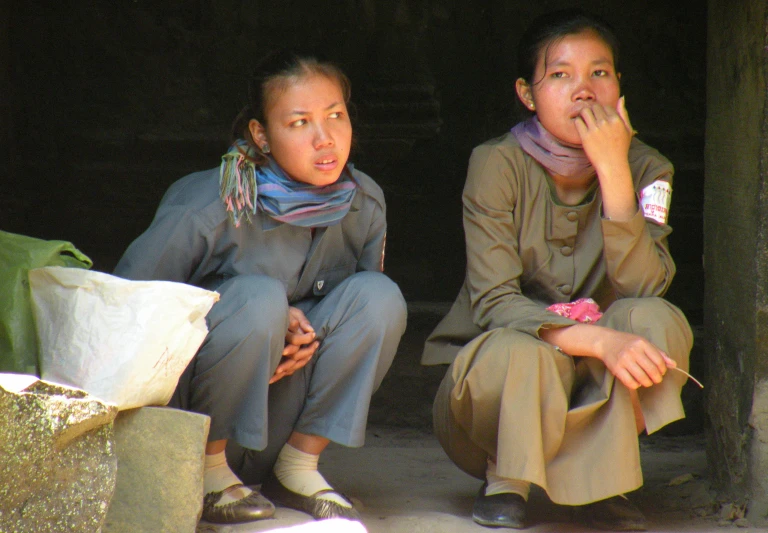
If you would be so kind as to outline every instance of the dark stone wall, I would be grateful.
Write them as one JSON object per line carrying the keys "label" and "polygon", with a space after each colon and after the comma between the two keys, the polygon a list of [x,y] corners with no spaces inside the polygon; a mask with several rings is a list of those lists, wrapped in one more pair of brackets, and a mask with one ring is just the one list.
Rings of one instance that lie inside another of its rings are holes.
{"label": "dark stone wall", "polygon": [[[270,48],[283,45],[313,47],[339,62],[352,79],[357,147],[352,160],[380,183],[387,197],[389,228],[386,269],[410,302],[450,302],[463,281],[465,261],[460,198],[471,148],[506,131],[516,122],[517,108],[514,88],[517,39],[535,15],[575,4],[561,0],[532,3],[507,0],[338,0],[330,3],[301,0],[86,0],[60,3],[5,0],[10,17],[0,17],[8,37],[0,52],[10,58],[0,76],[0,91],[6,82],[13,97],[2,102],[11,111],[0,118],[0,135],[7,139],[8,158],[0,157],[0,229],[42,238],[70,240],[94,260],[94,269],[110,272],[128,244],[149,225],[161,196],[172,182],[193,171],[215,166],[228,146],[230,122],[245,102],[245,81],[254,61]],[[622,83],[632,121],[642,139],[669,157],[676,166],[670,244],[679,271],[668,296],[699,329],[703,321],[703,239],[706,6],[698,0],[651,0],[643,3],[609,0],[587,0],[577,3],[611,21],[622,41]],[[685,402],[689,408],[688,431],[702,428],[700,393],[686,387]],[[703,359],[695,352],[691,372],[704,378]]]}
{"label": "dark stone wall", "polygon": [[[381,183],[387,195],[390,225],[387,268],[410,300],[447,301],[453,298],[463,278],[464,260],[460,197],[471,147],[508,130],[515,122],[514,79],[517,36],[536,14],[572,4],[566,1],[516,2],[505,0],[341,0],[334,2],[255,0],[127,0],[54,3],[34,0],[10,3],[10,78],[17,96],[13,106],[14,178],[0,199],[0,228],[40,237],[70,240],[93,258],[97,269],[110,271],[126,246],[148,225],[160,197],[169,184],[190,171],[215,166],[227,145],[230,121],[244,102],[244,80],[254,59],[272,45],[312,45],[338,60],[352,77],[359,140],[355,163]],[[675,228],[670,242],[680,270],[669,297],[689,314],[693,323],[701,323],[703,160],[706,13],[701,1],[653,0],[644,3],[594,0],[579,3],[613,22],[623,42],[623,84],[632,120],[642,139],[658,148],[676,164],[677,172],[671,222]]]}
{"label": "dark stone wall", "polygon": [[708,76],[705,201],[704,205],[706,282],[704,323],[707,334],[707,359],[710,365],[711,384],[706,398],[710,422],[708,456],[721,487],[737,498],[751,493],[750,520],[764,521],[768,507],[768,451],[765,444],[768,433],[768,324],[766,317],[768,282],[768,152],[766,110],[766,11],[768,1],[709,0]]}

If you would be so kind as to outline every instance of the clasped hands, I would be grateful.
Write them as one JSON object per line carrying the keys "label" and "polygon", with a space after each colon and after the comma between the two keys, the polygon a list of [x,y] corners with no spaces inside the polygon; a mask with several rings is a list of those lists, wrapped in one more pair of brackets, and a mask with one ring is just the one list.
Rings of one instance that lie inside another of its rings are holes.
{"label": "clasped hands", "polygon": [[282,353],[283,357],[269,383],[273,384],[284,377],[289,376],[306,365],[315,353],[320,343],[316,338],[316,334],[311,324],[305,315],[299,308],[289,307],[289,320],[288,329],[285,336],[285,346]]}

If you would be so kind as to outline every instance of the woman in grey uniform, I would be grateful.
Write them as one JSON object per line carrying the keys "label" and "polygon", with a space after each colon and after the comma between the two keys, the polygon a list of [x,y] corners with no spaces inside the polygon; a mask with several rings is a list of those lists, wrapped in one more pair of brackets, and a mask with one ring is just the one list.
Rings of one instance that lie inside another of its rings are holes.
{"label": "woman in grey uniform", "polygon": [[681,311],[663,299],[676,270],[666,242],[671,229],[667,224],[673,169],[667,158],[635,138],[620,91],[618,40],[606,24],[579,10],[568,10],[538,18],[521,40],[516,94],[531,116],[502,137],[488,141],[472,151],[463,198],[467,261],[466,280],[452,309],[428,339],[423,357],[424,364],[451,363],[434,402],[434,429],[447,454],[460,468],[484,481],[474,505],[473,520],[485,526],[520,528],[526,526],[526,504],[531,483],[539,486],[558,504],[576,506],[576,515],[591,526],[609,530],[644,530],[647,520],[624,495],[642,485],[638,440],[641,431],[651,433],[684,415],[679,393],[687,375],[671,369],[687,370],[693,335]]}
{"label": "woman in grey uniform", "polygon": [[[217,291],[222,295],[207,317],[209,334],[178,384],[175,404],[212,417],[205,459],[203,520],[219,523],[243,522],[273,516],[275,503],[302,510],[317,518],[360,518],[349,499],[334,490],[317,470],[319,456],[330,441],[352,447],[362,446],[370,398],[388,370],[405,327],[406,307],[398,287],[382,273],[386,232],[385,201],[381,190],[371,178],[347,164],[353,133],[347,110],[350,94],[349,80],[339,69],[328,63],[281,52],[267,56],[249,83],[249,103],[233,124],[235,141],[219,167],[186,176],[169,187],[149,228],[130,245],[114,273],[128,279],[178,281]],[[245,485],[262,482],[261,492]]]}

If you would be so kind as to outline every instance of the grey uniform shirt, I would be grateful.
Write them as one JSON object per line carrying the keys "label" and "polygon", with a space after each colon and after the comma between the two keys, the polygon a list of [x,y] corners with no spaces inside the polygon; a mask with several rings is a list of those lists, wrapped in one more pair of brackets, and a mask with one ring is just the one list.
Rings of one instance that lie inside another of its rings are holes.
{"label": "grey uniform shirt", "polygon": [[134,280],[162,280],[183,282],[213,290],[233,276],[259,274],[280,280],[285,287],[289,303],[325,295],[343,280],[358,271],[382,271],[386,228],[385,203],[382,190],[368,175],[351,168],[352,175],[358,186],[350,210],[340,223],[324,228],[317,228],[313,236],[309,228],[293,226],[276,221],[259,210],[250,223],[243,221],[237,229],[230,220],[219,196],[219,167],[189,175],[174,183],[165,194],[149,228],[131,244],[115,268],[115,275]]}
{"label": "grey uniform shirt", "polygon": [[[466,280],[451,310],[428,339],[422,360],[424,364],[450,363],[464,344],[484,331],[500,327],[510,327],[537,336],[540,329],[576,323],[546,310],[549,304],[591,297],[604,309],[619,298],[661,296],[667,291],[675,272],[675,266],[668,249],[667,239],[672,227],[645,218],[641,208],[631,220],[620,222],[602,218],[602,200],[597,182],[591,196],[582,205],[568,206],[558,203],[548,174],[540,164],[524,152],[513,135],[509,133],[478,146],[472,153],[463,197],[467,266]],[[634,138],[629,149],[629,162],[636,193],[658,180],[672,183],[672,164],[658,152]]]}

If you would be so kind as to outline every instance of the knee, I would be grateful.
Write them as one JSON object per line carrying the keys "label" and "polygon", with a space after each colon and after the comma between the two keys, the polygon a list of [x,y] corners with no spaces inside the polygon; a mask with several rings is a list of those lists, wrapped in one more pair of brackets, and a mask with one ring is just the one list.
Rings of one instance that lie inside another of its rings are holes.
{"label": "knee", "polygon": [[398,285],[385,275],[378,272],[366,272],[358,272],[348,279],[348,288],[356,293],[356,299],[361,303],[361,311],[369,314],[372,318],[392,325],[404,331],[407,317],[407,306]]}
{"label": "knee", "polygon": [[210,323],[225,318],[243,319],[257,329],[268,330],[275,328],[285,329],[285,324],[287,320],[288,304],[285,286],[279,280],[267,276],[257,275],[240,275],[232,278],[219,287],[220,301],[213,307],[209,316]]}
{"label": "knee", "polygon": [[686,318],[681,310],[663,298],[657,297],[647,297],[645,298],[631,298],[619,300],[611,305],[611,312],[618,312],[619,316],[624,315],[631,331],[641,334],[646,337],[646,332],[657,330],[665,332],[666,337],[678,337],[690,352],[693,341],[693,333]]}

